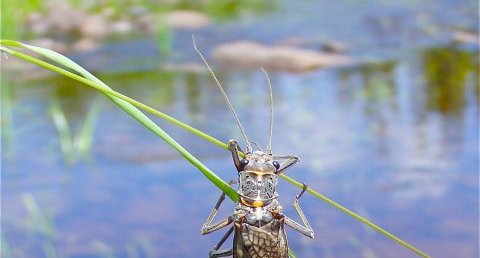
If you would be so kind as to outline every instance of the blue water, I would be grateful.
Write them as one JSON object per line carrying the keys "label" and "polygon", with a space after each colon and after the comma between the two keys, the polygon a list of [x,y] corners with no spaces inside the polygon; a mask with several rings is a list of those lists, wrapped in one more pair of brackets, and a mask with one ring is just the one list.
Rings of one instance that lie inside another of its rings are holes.
{"label": "blue water", "polygon": [[[302,162],[288,170],[287,174],[367,218],[434,257],[478,257],[478,181],[478,120],[479,94],[477,52],[467,48],[447,45],[439,38],[435,47],[420,44],[413,49],[396,52],[394,44],[383,51],[371,51],[366,45],[351,50],[363,58],[381,56],[373,62],[347,67],[332,68],[300,74],[271,72],[275,103],[273,147],[274,154],[297,154]],[[221,193],[177,153],[102,96],[70,80],[55,77],[41,80],[4,80],[2,86],[2,126],[2,252],[10,251],[11,257],[61,257],[76,258],[109,257],[205,257],[225,232],[201,236],[200,228]],[[118,90],[179,119],[225,142],[232,138],[240,140],[241,136],[223,99],[207,73],[165,72],[153,71],[147,66],[131,72],[121,70],[98,74],[101,79]],[[299,257],[416,257],[413,253],[314,197],[305,194],[299,202],[315,231],[315,238],[311,240],[292,230],[287,230],[290,246]],[[217,67],[219,76],[232,100],[250,138],[265,147],[268,122],[267,87],[261,71],[234,71]],[[228,153],[159,119],[153,118],[174,138],[226,181],[235,178],[236,174]],[[62,141],[75,144],[73,138],[93,141],[83,157],[76,147],[72,152],[62,151],[61,142],[65,136],[52,120],[52,114],[64,114],[69,124],[71,137]],[[299,189],[281,180],[280,199],[286,214],[298,220],[290,203]],[[207,38],[208,31],[231,26],[238,29],[231,34],[256,38],[241,31],[250,23],[219,25],[199,33],[199,39]],[[218,219],[228,216],[235,206],[227,201],[218,213]],[[274,30],[258,28],[258,32],[269,32],[261,38],[275,41]],[[400,12],[423,9],[413,5],[394,9]],[[84,126],[93,130],[90,137],[79,137]],[[269,15],[276,16],[287,10],[288,3]],[[193,56],[191,46],[186,46],[181,52]],[[85,123],[88,112],[93,115],[92,123]],[[293,15],[292,21],[304,19]],[[278,37],[289,33],[287,28]],[[265,16],[256,19],[261,24]],[[304,34],[316,26],[307,27]],[[61,108],[55,109],[56,100]],[[343,3],[351,9],[353,4]],[[224,247],[232,244],[228,239]]]}

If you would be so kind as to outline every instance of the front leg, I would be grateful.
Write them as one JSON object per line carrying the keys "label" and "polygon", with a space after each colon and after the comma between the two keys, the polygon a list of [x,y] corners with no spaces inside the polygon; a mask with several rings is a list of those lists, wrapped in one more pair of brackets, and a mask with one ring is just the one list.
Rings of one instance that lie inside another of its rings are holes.
{"label": "front leg", "polygon": [[298,200],[306,190],[309,187],[305,184],[303,184],[303,188],[302,190],[295,198],[293,205],[304,225],[302,225],[289,218],[285,215],[285,224],[289,226],[293,229],[300,232],[308,237],[313,238],[314,236],[314,232],[298,203]]}
{"label": "front leg", "polygon": [[238,154],[239,148],[240,150],[238,143],[234,140],[233,139],[229,141],[230,152],[231,152],[234,163],[237,170],[237,172],[240,172],[242,170],[240,164],[240,159]]}
{"label": "front leg", "polygon": [[275,160],[279,160],[286,159],[280,165],[280,166],[276,173],[279,174],[286,170],[288,168],[292,166],[297,163],[300,159],[299,157],[291,155],[287,155],[285,156],[273,156],[274,161]]}
{"label": "front leg", "polygon": [[225,193],[222,193],[222,194],[217,202],[215,206],[209,215],[207,219],[203,225],[201,229],[201,233],[202,235],[211,233],[224,227],[232,223],[234,219],[234,215],[232,215],[225,219],[217,223],[213,224],[211,224],[214,218],[218,211],[218,210],[225,198]]}

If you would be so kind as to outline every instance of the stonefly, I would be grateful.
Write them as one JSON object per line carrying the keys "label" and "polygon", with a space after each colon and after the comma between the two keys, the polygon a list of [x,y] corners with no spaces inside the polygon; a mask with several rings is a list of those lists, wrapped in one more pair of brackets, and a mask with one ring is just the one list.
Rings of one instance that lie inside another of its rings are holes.
{"label": "stonefly", "polygon": [[[223,192],[201,229],[201,234],[208,234],[231,225],[227,232],[209,254],[210,258],[233,256],[235,258],[288,258],[288,243],[285,231],[285,225],[313,239],[314,233],[300,207],[298,201],[307,188],[306,184],[293,201],[293,205],[301,220],[301,224],[284,215],[282,207],[278,201],[277,185],[278,175],[299,161],[299,158],[293,155],[278,156],[272,154],[271,147],[273,124],[273,97],[271,83],[265,70],[262,68],[268,82],[270,97],[270,124],[266,152],[263,152],[258,144],[249,141],[234,109],[220,83],[193,40],[194,48],[197,52],[207,67],[227,102],[243,135],[246,145],[245,158],[241,159],[238,152],[242,151],[235,140],[229,140],[229,146],[238,177],[238,190],[239,200],[232,215],[216,223],[212,223],[218,210],[225,198],[225,194]],[[222,250],[220,248],[226,240],[234,232],[233,248]],[[259,151],[252,151],[252,143],[258,147]]]}

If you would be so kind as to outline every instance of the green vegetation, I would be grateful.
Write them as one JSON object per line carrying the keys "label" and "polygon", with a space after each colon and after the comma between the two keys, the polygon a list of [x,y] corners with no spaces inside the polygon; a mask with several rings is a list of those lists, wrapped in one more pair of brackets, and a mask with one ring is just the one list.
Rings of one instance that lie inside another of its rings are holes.
{"label": "green vegetation", "polygon": [[49,104],[49,112],[59,135],[59,140],[62,153],[67,164],[71,164],[80,159],[87,159],[90,152],[95,124],[100,110],[98,101],[94,101],[88,111],[85,119],[78,133],[73,135],[63,110],[59,102],[58,97],[51,97]]}
{"label": "green vegetation", "polygon": [[1,257],[6,258],[11,258],[12,256],[11,252],[10,247],[5,236],[2,233],[1,236],[1,246],[0,251]]}
{"label": "green vegetation", "polygon": [[8,75],[2,75],[0,86],[0,104],[1,126],[2,130],[1,131],[1,137],[2,143],[5,148],[3,150],[8,157],[11,153],[11,132],[12,134],[11,126],[12,118],[11,97],[11,93],[10,89],[11,85],[9,84]]}
{"label": "green vegetation", "polygon": [[[245,13],[259,13],[273,10],[275,5],[275,0],[262,1],[258,0],[228,1],[218,0],[196,1],[186,0],[170,1],[160,4],[154,1],[144,0],[123,0],[115,1],[111,0],[103,1],[85,1],[73,0],[54,2],[49,1],[33,0],[16,1],[14,0],[1,0],[1,38],[6,39],[29,39],[34,38],[39,35],[32,35],[25,25],[28,19],[28,15],[32,13],[51,15],[55,10],[52,6],[59,4],[68,4],[78,10],[82,10],[89,14],[99,14],[108,10],[110,19],[127,18],[131,20],[150,12],[155,15],[177,10],[194,10],[209,15],[214,19],[231,19]],[[165,41],[169,36],[169,29],[164,29],[161,25],[161,29],[156,32],[162,50],[170,43]]]}
{"label": "green vegetation", "polygon": [[1,25],[0,32],[1,38],[17,38],[21,35],[26,33],[23,30],[24,26],[23,25],[26,21],[27,15],[34,11],[42,11],[44,7],[44,1],[38,0],[27,0],[23,1],[7,0],[0,0],[1,14]]}
{"label": "green vegetation", "polygon": [[30,231],[28,231],[40,236],[43,239],[42,248],[46,258],[58,258],[56,247],[55,249],[55,230],[53,216],[51,213],[46,212],[42,211],[35,200],[31,194],[23,194],[22,199],[27,211],[27,218],[25,224]]}
{"label": "green vegetation", "polygon": [[[469,71],[479,72],[475,68],[474,60],[469,52],[457,49],[447,48],[431,48],[422,53],[425,72],[425,77],[429,94],[427,94],[427,108],[438,111],[442,113],[458,113],[463,109],[466,103],[465,94]],[[477,92],[479,87],[478,82],[476,82]]]}

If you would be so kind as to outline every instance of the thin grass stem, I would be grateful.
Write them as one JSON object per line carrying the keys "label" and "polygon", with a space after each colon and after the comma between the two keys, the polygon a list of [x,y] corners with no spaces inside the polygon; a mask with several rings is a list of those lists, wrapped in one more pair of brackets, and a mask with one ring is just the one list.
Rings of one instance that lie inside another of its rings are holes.
{"label": "thin grass stem", "polygon": [[[20,52],[0,45],[0,50],[12,55],[33,63],[45,68],[66,76],[81,82],[97,89],[102,92],[121,108],[146,127],[164,140],[168,144],[175,149],[188,161],[198,169],[215,185],[221,190],[231,199],[235,202],[238,200],[238,193],[213,172],[191,154],[150,119],[127,100],[129,100],[154,112],[154,109],[114,91],[87,71],[82,68],[69,59],[53,51],[37,47],[30,46],[13,41],[0,41],[0,44],[27,48],[80,73],[88,78],[82,77],[46,62]],[[160,113],[164,114],[156,110],[156,114]]]}

